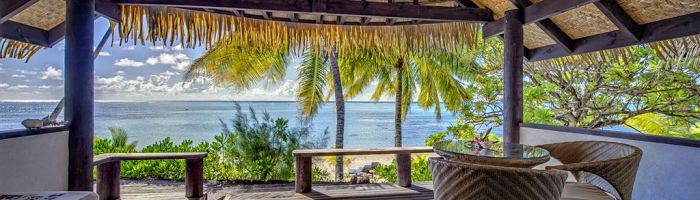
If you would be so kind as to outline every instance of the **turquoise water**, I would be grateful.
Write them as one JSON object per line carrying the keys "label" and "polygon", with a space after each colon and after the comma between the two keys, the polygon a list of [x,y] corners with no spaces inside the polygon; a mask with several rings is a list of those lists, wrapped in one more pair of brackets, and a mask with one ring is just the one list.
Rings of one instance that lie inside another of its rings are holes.
{"label": "turquoise water", "polygon": [[[220,119],[228,123],[235,116],[234,102],[96,102],[95,107],[95,129],[97,137],[109,137],[108,127],[122,127],[129,133],[130,140],[137,140],[140,146],[148,145],[165,137],[170,137],[179,142],[185,139],[189,139],[198,142],[211,139],[221,131]],[[346,107],[345,148],[393,146],[394,124],[394,103],[372,102],[347,102]],[[453,123],[456,116],[443,112],[442,120],[437,120],[433,110],[423,110],[413,105],[403,125],[403,146],[422,146],[426,138],[432,133],[444,130]],[[29,118],[41,118],[47,115],[53,110],[55,103],[41,102],[0,102],[0,130],[22,129],[21,120]],[[252,107],[259,111],[267,111],[272,117],[289,119],[292,125],[297,123],[298,111],[296,102],[239,102],[246,112],[248,107]],[[323,107],[313,121],[315,135],[320,136],[327,127],[331,137],[329,143],[330,147],[335,133],[335,118],[334,103],[329,103]],[[500,129],[494,131],[500,135]]]}

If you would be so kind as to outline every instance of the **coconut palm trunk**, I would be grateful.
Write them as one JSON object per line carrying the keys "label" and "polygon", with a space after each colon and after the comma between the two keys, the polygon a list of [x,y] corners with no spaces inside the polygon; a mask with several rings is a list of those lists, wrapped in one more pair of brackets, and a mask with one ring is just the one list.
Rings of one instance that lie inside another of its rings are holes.
{"label": "coconut palm trunk", "polygon": [[[335,44],[330,55],[331,72],[333,76],[334,91],[336,110],[337,124],[336,131],[335,144],[336,148],[341,149],[343,148],[344,136],[344,119],[345,113],[343,91],[339,69],[337,55],[337,50]],[[336,156],[336,181],[341,181],[343,177],[343,156]]]}
{"label": "coconut palm trunk", "polygon": [[396,91],[395,116],[395,147],[402,147],[402,107],[403,101],[402,103],[403,93],[403,73],[404,69],[403,64],[403,58],[399,58],[399,59],[395,65],[396,71],[396,75],[397,87]]}

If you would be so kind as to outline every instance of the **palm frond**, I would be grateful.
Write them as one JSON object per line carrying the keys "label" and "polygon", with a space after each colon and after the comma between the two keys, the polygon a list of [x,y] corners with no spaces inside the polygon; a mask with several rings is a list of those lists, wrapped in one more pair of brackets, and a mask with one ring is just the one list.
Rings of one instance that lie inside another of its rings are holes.
{"label": "palm frond", "polygon": [[309,53],[305,54],[304,58],[298,70],[299,88],[297,92],[297,99],[302,111],[302,116],[312,116],[317,113],[324,101],[323,96],[327,86],[327,78],[328,70],[326,58],[319,49],[309,49]]}
{"label": "palm frond", "polygon": [[13,40],[5,39],[0,38],[0,59],[9,58],[24,60],[26,62],[36,53],[43,48],[43,47]]}

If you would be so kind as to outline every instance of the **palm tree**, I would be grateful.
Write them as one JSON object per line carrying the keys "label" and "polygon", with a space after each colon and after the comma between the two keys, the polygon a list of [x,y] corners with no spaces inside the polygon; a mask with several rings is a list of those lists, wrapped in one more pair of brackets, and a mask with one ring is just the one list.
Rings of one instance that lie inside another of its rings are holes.
{"label": "palm tree", "polygon": [[437,47],[426,50],[415,48],[404,51],[400,50],[386,52],[382,52],[377,49],[367,48],[364,54],[357,56],[339,56],[347,63],[355,64],[355,68],[363,68],[351,71],[348,81],[349,89],[346,96],[350,98],[360,94],[362,89],[376,81],[376,86],[372,95],[371,99],[377,101],[384,96],[393,96],[395,100],[395,147],[402,147],[402,123],[405,119],[411,103],[417,96],[418,104],[423,109],[435,109],[437,120],[441,118],[443,105],[449,111],[454,112],[458,111],[464,101],[472,99],[469,90],[462,81],[471,77],[468,70],[477,66],[476,60],[473,54],[469,53],[467,45],[452,49],[441,47]]}
{"label": "palm tree", "polygon": [[[259,43],[247,43],[240,40],[232,40],[219,43],[194,62],[190,67],[186,76],[189,80],[202,77],[210,77],[215,83],[243,90],[248,89],[256,83],[262,80],[267,80],[274,83],[285,78],[285,69],[288,65],[287,60],[291,59],[291,51],[284,43],[279,46],[263,45]],[[337,117],[335,144],[335,148],[343,148],[344,124],[344,103],[343,90],[337,56],[337,51],[334,45],[330,51],[315,47],[309,48],[301,54],[302,62],[298,70],[299,89],[296,94],[301,110],[302,116],[309,118],[313,117],[324,103],[324,96],[330,97],[331,92],[334,92]],[[343,163],[343,157],[337,156],[336,161],[337,180],[342,179]],[[332,83],[327,81],[329,76],[333,79]]]}

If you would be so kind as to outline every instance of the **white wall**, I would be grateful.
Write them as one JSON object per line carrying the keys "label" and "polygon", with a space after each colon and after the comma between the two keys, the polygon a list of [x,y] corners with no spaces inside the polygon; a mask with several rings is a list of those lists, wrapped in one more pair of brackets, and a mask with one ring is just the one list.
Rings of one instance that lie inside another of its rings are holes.
{"label": "white wall", "polygon": [[619,142],[636,146],[642,149],[643,154],[637,175],[633,193],[633,199],[638,200],[658,200],[663,199],[686,200],[696,200],[700,199],[700,148],[635,140],[606,137],[600,136],[549,130],[533,128],[521,127],[520,143],[534,145],[570,141],[583,141],[590,140]]}
{"label": "white wall", "polygon": [[56,191],[67,190],[68,186],[68,131],[59,132],[5,139],[0,140],[0,193],[17,192],[46,191]]}

